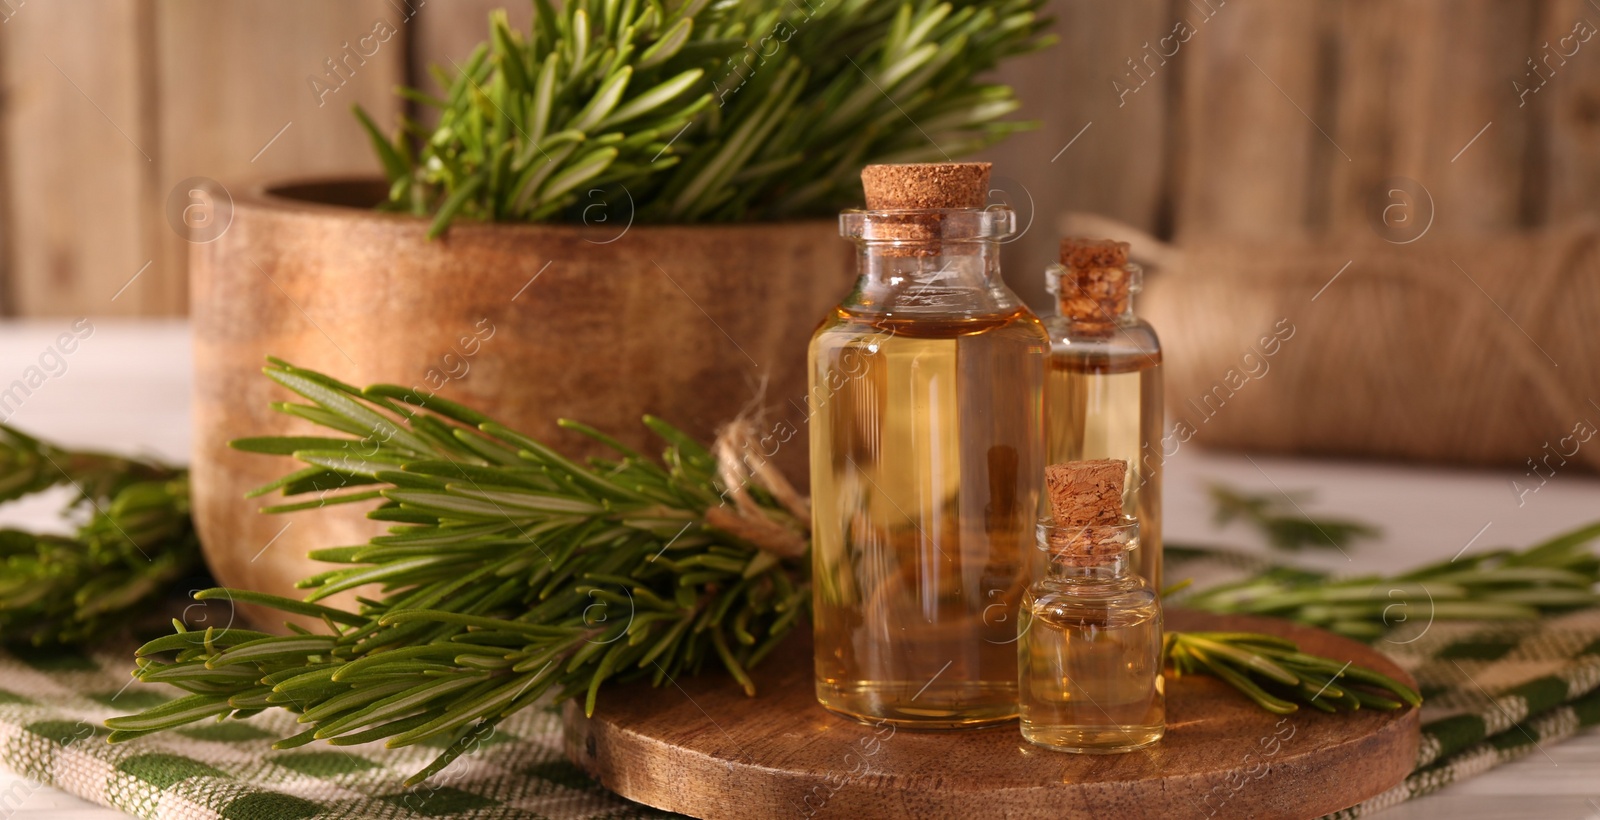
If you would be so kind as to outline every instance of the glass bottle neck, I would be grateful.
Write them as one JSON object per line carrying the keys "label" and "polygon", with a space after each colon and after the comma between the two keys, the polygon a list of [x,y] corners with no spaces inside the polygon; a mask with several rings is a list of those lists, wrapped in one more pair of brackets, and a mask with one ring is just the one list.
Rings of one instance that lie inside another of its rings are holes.
{"label": "glass bottle neck", "polygon": [[982,209],[847,211],[840,216],[841,234],[857,242],[859,277],[856,288],[842,306],[854,312],[896,314],[906,318],[990,315],[1019,311],[1022,302],[1006,287],[1000,274],[998,240],[1013,232],[1016,217],[1008,208],[995,207]]}
{"label": "glass bottle neck", "polygon": [[1082,556],[1051,555],[1048,570],[1048,577],[1053,580],[1069,580],[1112,581],[1131,577],[1131,557],[1129,552],[1124,550],[1108,555],[1090,558]]}
{"label": "glass bottle neck", "polygon": [[1020,308],[1020,302],[1006,286],[1000,272],[997,243],[989,240],[972,240],[959,242],[942,242],[916,255],[887,254],[874,243],[862,243],[858,255],[859,277],[856,289],[844,303],[847,308],[877,312],[937,315],[956,313],[1003,313]]}
{"label": "glass bottle neck", "polygon": [[1130,264],[1113,272],[1120,271],[1119,282],[1107,282],[1103,271],[1097,276],[1091,277],[1060,264],[1049,266],[1046,272],[1047,290],[1056,297],[1056,315],[1071,327],[1090,335],[1098,335],[1116,327],[1137,322],[1131,297],[1142,289],[1142,273],[1137,266]]}

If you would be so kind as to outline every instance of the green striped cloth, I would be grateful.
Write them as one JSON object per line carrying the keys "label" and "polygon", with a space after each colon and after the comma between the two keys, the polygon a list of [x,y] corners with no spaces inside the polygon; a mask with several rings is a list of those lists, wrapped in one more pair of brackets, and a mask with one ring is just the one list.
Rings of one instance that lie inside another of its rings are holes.
{"label": "green striped cloth", "polygon": [[[290,714],[268,712],[245,721],[210,722],[113,746],[104,743],[103,719],[160,704],[172,690],[132,682],[128,675],[136,642],[131,636],[84,652],[0,651],[0,765],[26,779],[0,792],[1,818],[41,783],[141,817],[192,820],[291,820],[298,818],[646,818],[667,816],[621,799],[597,787],[563,758],[560,719],[554,710],[530,710],[506,721],[473,752],[424,785],[403,788],[403,778],[422,768],[441,747],[386,749],[380,744],[354,747],[313,746],[273,752],[271,741],[299,731]],[[1416,617],[1376,644],[1417,677],[1426,698],[1423,741],[1417,770],[1395,789],[1334,816],[1353,819],[1441,788],[1600,722],[1600,608],[1527,623],[1432,623]],[[1249,569],[1236,558],[1216,557],[1169,562],[1171,578],[1194,576],[1201,586]]]}
{"label": "green striped cloth", "polygon": [[287,713],[269,711],[246,721],[204,722],[179,730],[110,746],[103,720],[163,703],[175,693],[170,688],[133,682],[128,675],[137,641],[129,637],[79,653],[28,651],[0,652],[0,766],[25,779],[0,791],[0,819],[43,783],[138,817],[177,820],[294,820],[298,818],[622,818],[665,816],[631,804],[600,788],[567,762],[561,750],[561,722],[556,709],[530,709],[502,723],[479,747],[428,783],[408,788],[401,783],[443,750],[443,744],[386,750],[380,742],[356,747],[312,746],[273,752],[271,742],[301,729]]}
{"label": "green striped cloth", "polygon": [[1600,609],[1590,609],[1525,623],[1441,622],[1404,625],[1375,644],[1416,678],[1424,698],[1423,735],[1416,769],[1396,788],[1334,816],[1340,818],[1357,818],[1434,791],[1563,739],[1600,722]]}

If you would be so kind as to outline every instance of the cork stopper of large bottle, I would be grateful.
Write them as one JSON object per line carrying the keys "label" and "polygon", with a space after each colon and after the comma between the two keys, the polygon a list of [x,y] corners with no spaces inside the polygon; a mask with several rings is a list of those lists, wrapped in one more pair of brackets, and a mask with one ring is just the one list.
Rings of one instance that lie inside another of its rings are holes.
{"label": "cork stopper of large bottle", "polygon": [[861,174],[868,210],[982,209],[986,203],[991,164],[985,162],[959,163],[878,164],[865,166]]}
{"label": "cork stopper of large bottle", "polygon": [[1122,514],[1127,462],[1116,458],[1070,462],[1047,466],[1045,472],[1047,493],[1055,526],[1046,549],[1059,559],[1084,562],[1103,559],[1126,549],[1114,536],[1125,524]]}
{"label": "cork stopper of large bottle", "polygon": [[1079,238],[1065,238],[1060,243],[1060,262],[1065,271],[1061,277],[1058,295],[1061,315],[1075,321],[1109,327],[1129,309],[1131,274],[1128,268],[1129,244],[1125,242]]}
{"label": "cork stopper of large bottle", "polygon": [[893,242],[873,248],[872,253],[885,256],[936,256],[946,252],[940,241],[943,234],[944,210],[961,209],[980,209],[986,206],[991,163],[955,163],[879,164],[866,166],[861,174],[868,211],[902,211],[906,213],[872,214],[876,237]]}

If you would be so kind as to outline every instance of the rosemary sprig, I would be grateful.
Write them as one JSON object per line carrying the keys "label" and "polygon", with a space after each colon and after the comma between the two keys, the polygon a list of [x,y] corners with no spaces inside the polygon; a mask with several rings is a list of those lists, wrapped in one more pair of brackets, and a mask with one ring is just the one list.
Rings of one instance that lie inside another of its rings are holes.
{"label": "rosemary sprig", "polygon": [[[1600,535],[1600,521],[1567,532],[1520,551],[1502,549],[1430,564],[1395,576],[1370,575],[1338,580],[1318,571],[1276,566],[1244,580],[1212,587],[1177,599],[1185,581],[1164,593],[1189,608],[1224,614],[1251,614],[1279,617],[1370,642],[1409,621],[1528,619],[1600,603],[1600,560],[1588,546]],[[1397,708],[1401,703],[1418,704],[1416,693],[1379,673],[1351,665],[1342,676],[1329,676],[1343,665],[1333,659],[1308,656],[1283,639],[1251,633],[1168,633],[1166,640],[1168,659],[1177,674],[1214,674],[1272,712],[1293,711],[1297,700],[1327,711],[1357,707]],[[1310,520],[1303,515],[1289,515],[1276,497],[1249,495],[1221,485],[1210,486],[1219,525],[1241,517],[1261,527],[1279,548],[1377,535],[1377,529],[1353,520]],[[1351,682],[1391,693],[1400,701],[1353,686]],[[1169,552],[1196,550],[1168,543]]]}
{"label": "rosemary sprig", "polygon": [[434,236],[458,217],[507,221],[583,220],[594,206],[621,207],[596,196],[621,186],[641,219],[680,222],[769,219],[830,212],[857,197],[855,174],[867,162],[935,160],[974,151],[1033,124],[1002,119],[1019,107],[1009,87],[979,82],[977,77],[1004,59],[1049,45],[1039,0],[881,2],[877,0],[838,0],[831,3],[572,0],[559,6],[536,0],[530,32],[513,31],[502,12],[491,16],[489,41],[451,71],[433,70],[444,98],[406,89],[408,99],[440,110],[438,126],[430,130],[407,120],[393,139],[358,109],[391,184],[390,207],[434,217]]}
{"label": "rosemary sprig", "polygon": [[1243,632],[1167,632],[1164,650],[1175,675],[1205,674],[1217,677],[1245,694],[1263,708],[1280,715],[1295,712],[1304,703],[1326,712],[1367,708],[1394,710],[1406,705],[1421,706],[1421,696],[1407,685],[1369,668],[1301,652],[1294,642],[1271,635]]}
{"label": "rosemary sprig", "polygon": [[1276,567],[1250,578],[1206,589],[1182,599],[1182,606],[1212,612],[1266,615],[1317,626],[1353,638],[1372,641],[1407,621],[1528,619],[1600,603],[1594,587],[1600,583],[1600,560],[1589,546],[1600,534],[1600,521],[1560,535],[1523,550],[1502,549],[1435,563],[1393,576],[1369,575],[1337,580],[1322,572]]}
{"label": "rosemary sprig", "polygon": [[171,583],[195,571],[199,564],[198,546],[190,520],[187,471],[154,462],[59,447],[0,424],[0,503],[63,485],[72,485],[76,493],[62,514],[79,522],[73,535],[39,534],[11,528],[0,529],[0,643],[41,645],[81,643],[112,630],[128,612],[166,594]]}
{"label": "rosemary sprig", "polygon": [[[233,443],[246,451],[292,455],[308,466],[260,489],[314,498],[270,510],[379,500],[370,517],[395,525],[371,543],[320,550],[313,556],[341,566],[302,582],[312,591],[305,602],[233,590],[205,590],[196,598],[244,600],[323,620],[324,629],[277,636],[243,630],[178,631],[139,648],[136,678],[171,684],[191,694],[160,707],[108,721],[114,742],[210,717],[244,718],[273,706],[297,712],[306,730],[277,743],[283,749],[322,739],[338,745],[384,739],[393,747],[443,738],[449,747],[410,783],[437,773],[498,721],[553,691],[559,699],[583,695],[590,712],[605,680],[648,679],[659,684],[712,663],[753,691],[747,670],[775,648],[804,611],[810,595],[801,560],[806,546],[805,506],[781,480],[739,459],[740,447],[713,453],[658,419],[645,422],[668,445],[659,463],[579,424],[567,425],[617,450],[617,457],[580,464],[463,406],[392,385],[357,388],[274,359],[267,375],[309,401],[276,407],[344,436],[251,438]],[[355,613],[318,603],[336,592],[377,587]]]}
{"label": "rosemary sprig", "polygon": [[1207,489],[1216,507],[1215,522],[1219,527],[1242,519],[1262,532],[1270,546],[1280,550],[1297,551],[1305,548],[1340,549],[1358,540],[1377,537],[1381,532],[1371,525],[1346,519],[1324,518],[1311,518],[1300,509],[1300,504],[1309,501],[1309,494],[1249,494],[1218,483],[1211,483]]}
{"label": "rosemary sprig", "polygon": [[408,89],[406,97],[439,110],[438,125],[430,131],[407,119],[392,141],[359,107],[355,109],[391,182],[390,207],[436,216],[429,235],[437,236],[457,215],[486,220],[547,220],[577,202],[583,190],[661,173],[681,160],[675,138],[695,114],[714,102],[706,81],[706,71],[733,53],[739,43],[716,38],[721,4],[708,10],[703,0],[668,8],[660,2],[566,2],[558,12],[545,0],[536,0],[533,29],[525,35],[510,28],[503,9],[490,16],[490,39],[450,72],[431,68],[445,95],[442,100]]}

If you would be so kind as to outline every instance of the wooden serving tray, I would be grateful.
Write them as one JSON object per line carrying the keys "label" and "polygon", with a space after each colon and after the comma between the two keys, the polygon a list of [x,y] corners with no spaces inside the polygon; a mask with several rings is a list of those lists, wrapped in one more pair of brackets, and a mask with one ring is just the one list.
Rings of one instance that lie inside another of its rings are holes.
{"label": "wooden serving tray", "polygon": [[[814,701],[810,637],[796,634],[753,674],[759,693],[752,699],[723,674],[683,679],[658,689],[639,683],[604,690],[594,718],[584,718],[580,705],[569,702],[565,712],[565,752],[574,763],[624,798],[703,818],[1047,818],[1238,817],[1311,818],[1354,805],[1399,783],[1412,770],[1419,740],[1419,713],[1414,709],[1329,715],[1306,706],[1288,716],[1271,715],[1223,683],[1204,676],[1168,681],[1168,733],[1163,741],[1146,750],[1116,755],[1076,755],[1038,749],[1022,739],[1015,724],[960,732],[923,732],[859,724],[827,712]],[[1370,667],[1409,683],[1410,677],[1372,648],[1322,631],[1277,620],[1170,611],[1168,627],[1192,630],[1247,630],[1285,636],[1309,652]]]}

